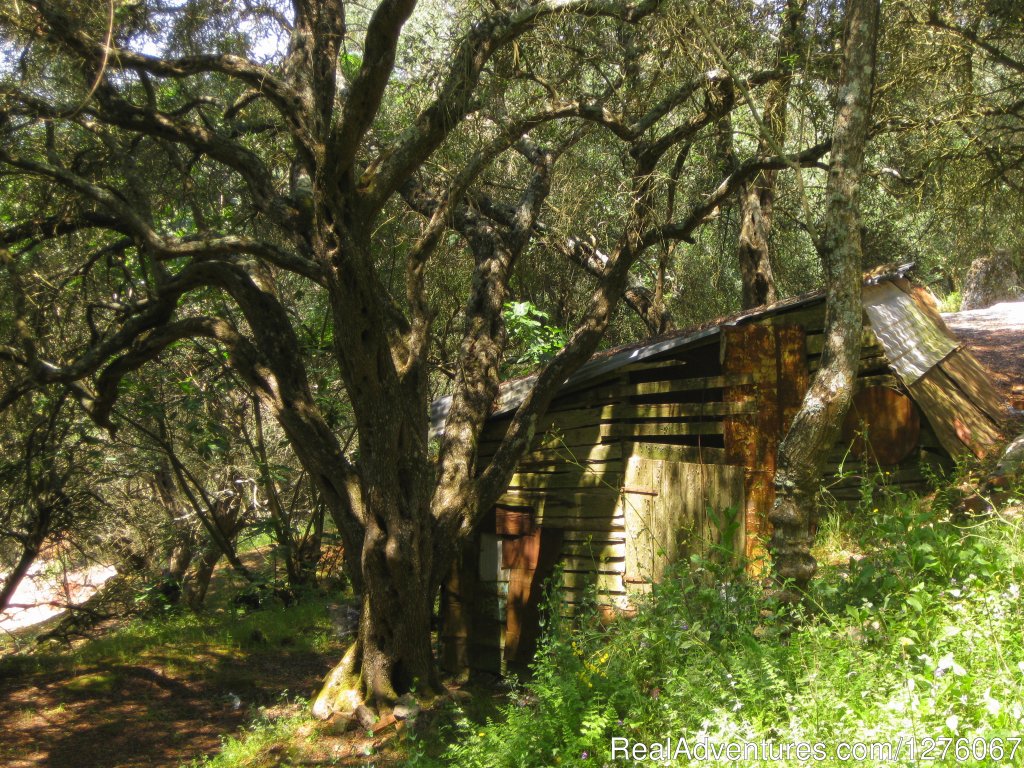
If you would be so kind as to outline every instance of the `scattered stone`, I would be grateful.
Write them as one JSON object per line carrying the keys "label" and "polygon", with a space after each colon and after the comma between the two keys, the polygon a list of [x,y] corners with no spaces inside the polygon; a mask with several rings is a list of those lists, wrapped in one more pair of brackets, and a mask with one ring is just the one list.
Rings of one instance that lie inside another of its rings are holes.
{"label": "scattered stone", "polygon": [[1008,444],[987,483],[990,488],[1008,489],[1020,483],[1024,478],[1024,433]]}
{"label": "scattered stone", "polygon": [[354,718],[344,714],[337,713],[328,720],[325,729],[327,733],[337,736],[342,736],[352,728],[354,724]]}
{"label": "scattered stone", "polygon": [[394,713],[389,713],[389,714],[381,718],[373,725],[371,729],[374,735],[378,735],[379,734],[391,726],[396,724],[397,719]]}
{"label": "scattered stone", "polygon": [[400,720],[414,719],[420,712],[420,706],[413,696],[406,694],[399,699],[393,710],[394,717]]}
{"label": "scattered stone", "polygon": [[346,605],[330,606],[328,610],[334,631],[336,636],[340,638],[348,637],[354,635],[358,629],[360,615],[359,611],[354,605]]}
{"label": "scattered stone", "polygon": [[360,704],[354,711],[354,717],[363,728],[370,731],[374,726],[378,719],[375,713],[364,704]]}

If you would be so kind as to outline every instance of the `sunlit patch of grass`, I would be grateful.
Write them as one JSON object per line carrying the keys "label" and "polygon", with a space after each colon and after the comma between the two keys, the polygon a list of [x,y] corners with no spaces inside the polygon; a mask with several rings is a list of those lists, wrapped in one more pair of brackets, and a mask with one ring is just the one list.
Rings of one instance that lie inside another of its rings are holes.
{"label": "sunlit patch of grass", "polygon": [[247,670],[248,661],[255,656],[267,657],[279,654],[321,654],[333,651],[334,638],[326,598],[310,593],[299,603],[286,608],[278,605],[244,614],[223,610],[199,614],[171,612],[156,616],[138,616],[103,636],[91,640],[71,650],[59,649],[54,645],[43,646],[28,653],[7,656],[0,660],[0,674],[19,677],[37,674],[79,674],[64,685],[78,695],[108,693],[116,681],[114,672],[95,671],[118,665],[157,668],[167,674],[205,679],[221,685],[247,683],[250,688],[258,684],[259,669]]}
{"label": "sunlit patch of grass", "polygon": [[120,683],[120,676],[114,671],[98,671],[77,676],[63,684],[63,688],[73,693],[98,694],[109,693]]}
{"label": "sunlit patch of grass", "polygon": [[[66,711],[67,707],[63,702],[43,710],[39,714],[45,718],[50,719],[63,715]],[[27,716],[35,716],[36,712],[33,710],[25,710],[23,714]]]}
{"label": "sunlit patch of grass", "polygon": [[846,565],[852,559],[858,559],[863,556],[863,550],[856,538],[856,523],[851,512],[844,508],[839,508],[824,516],[820,521],[812,553],[818,562],[823,565]]}
{"label": "sunlit patch of grass", "polygon": [[310,598],[290,607],[274,606],[243,615],[225,611],[197,614],[184,612],[158,617],[140,617],[107,636],[95,639],[73,653],[75,661],[79,664],[156,662],[170,667],[186,669],[206,666],[212,660],[243,656],[248,652],[274,646],[301,651],[322,652],[330,646],[331,629],[326,600]]}

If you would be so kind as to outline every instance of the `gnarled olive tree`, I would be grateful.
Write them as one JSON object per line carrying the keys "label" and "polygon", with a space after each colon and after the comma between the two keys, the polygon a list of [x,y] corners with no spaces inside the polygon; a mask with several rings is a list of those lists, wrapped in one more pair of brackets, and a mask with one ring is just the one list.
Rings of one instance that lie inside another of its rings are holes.
{"label": "gnarled olive tree", "polygon": [[[829,146],[821,144],[789,156],[748,157],[677,216],[662,221],[654,214],[669,152],[678,166],[694,143],[748,92],[780,77],[776,71],[727,74],[683,67],[686,25],[658,0],[539,0],[486,11],[427,5],[414,18],[415,0],[381,0],[366,14],[339,0],[255,4],[197,0],[173,6],[147,2],[98,9],[93,3],[26,0],[0,11],[0,35],[8,56],[0,85],[0,180],[5,186],[3,243],[13,253],[3,290],[16,298],[18,330],[0,350],[10,383],[0,404],[5,407],[39,386],[65,386],[95,422],[114,430],[113,408],[123,379],[186,338],[215,341],[245,384],[277,421],[340,530],[348,574],[364,600],[359,637],[317,702],[321,713],[366,697],[385,705],[413,687],[424,692],[438,686],[429,642],[432,602],[463,538],[502,492],[558,387],[596,348],[627,285],[629,269],[654,246],[689,237],[758,172],[819,161]],[[502,313],[516,261],[538,236],[589,264],[598,281],[566,345],[540,372],[492,461],[479,464],[476,443],[497,396],[505,336]],[[562,157],[587,145],[620,158],[600,254],[591,238],[555,232],[542,221]],[[464,301],[445,429],[437,445],[428,440],[436,295],[459,284]],[[340,379],[357,434],[356,451],[346,453],[309,373],[310,357],[324,354],[307,340],[310,306],[319,306],[327,351]],[[53,306],[27,303],[38,279],[63,292]],[[632,27],[634,46],[617,45]],[[58,313],[67,333],[54,335]]]}

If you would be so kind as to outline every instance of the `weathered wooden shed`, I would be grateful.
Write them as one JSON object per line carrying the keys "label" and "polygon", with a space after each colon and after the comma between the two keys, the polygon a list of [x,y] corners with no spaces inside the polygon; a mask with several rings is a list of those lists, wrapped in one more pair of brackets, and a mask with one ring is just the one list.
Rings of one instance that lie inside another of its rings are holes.
{"label": "weathered wooden shed", "polygon": [[[777,446],[800,404],[823,348],[824,298],[820,292],[598,354],[565,383],[505,493],[468,544],[442,596],[442,634],[444,665],[453,670],[506,671],[530,661],[536,644],[541,586],[560,562],[566,611],[571,612],[588,588],[596,588],[598,602],[608,611],[629,610],[632,595],[650,588],[671,561],[715,548],[746,558],[755,570],[765,555]],[[853,408],[821,480],[836,498],[858,498],[859,474],[883,468],[891,482],[914,490],[925,487],[924,464],[948,465],[960,454],[983,455],[1000,440],[1005,408],[983,368],[948,331],[927,292],[909,283],[902,270],[864,282],[864,341]],[[516,408],[533,382],[531,377],[507,383],[480,445],[483,458],[493,453]],[[434,433],[442,429],[448,403],[442,399],[433,405]]]}

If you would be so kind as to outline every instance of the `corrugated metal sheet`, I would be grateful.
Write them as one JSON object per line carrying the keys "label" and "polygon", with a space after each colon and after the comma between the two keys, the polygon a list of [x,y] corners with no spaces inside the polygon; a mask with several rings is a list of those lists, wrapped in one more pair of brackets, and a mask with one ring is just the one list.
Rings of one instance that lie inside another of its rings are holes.
{"label": "corrugated metal sheet", "polygon": [[872,327],[884,350],[889,363],[907,387],[915,382],[959,346],[934,319],[928,316],[912,297],[887,280],[874,285],[866,285],[863,290],[863,303]]}

